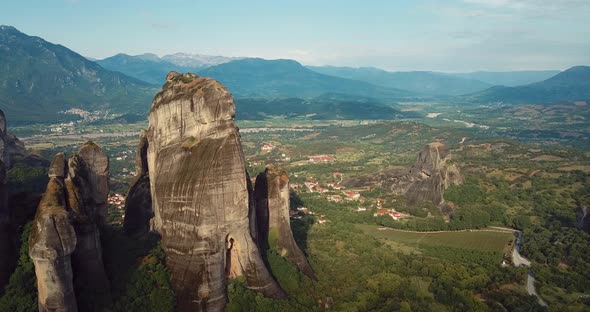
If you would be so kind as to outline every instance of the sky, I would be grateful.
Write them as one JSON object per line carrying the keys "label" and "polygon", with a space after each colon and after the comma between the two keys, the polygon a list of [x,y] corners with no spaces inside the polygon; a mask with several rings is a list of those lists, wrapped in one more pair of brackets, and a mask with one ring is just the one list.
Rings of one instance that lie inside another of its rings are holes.
{"label": "sky", "polygon": [[335,0],[219,0],[215,1],[185,0],[0,0],[0,24],[10,25],[29,35],[39,36],[50,42],[61,44],[85,56],[99,59],[122,53],[133,55],[148,53],[163,55],[179,52],[243,57],[282,58],[294,59],[306,65],[324,65],[380,68],[393,71],[426,70],[457,72],[484,70],[501,71],[517,70],[564,69],[577,65],[590,65],[590,0]]}

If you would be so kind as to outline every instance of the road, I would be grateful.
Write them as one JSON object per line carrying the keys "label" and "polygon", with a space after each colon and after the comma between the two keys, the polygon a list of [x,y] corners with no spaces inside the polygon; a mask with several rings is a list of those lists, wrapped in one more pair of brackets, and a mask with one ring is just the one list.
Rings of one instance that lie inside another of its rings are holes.
{"label": "road", "polygon": [[536,291],[535,279],[530,269],[531,264],[530,260],[527,259],[522,256],[519,251],[521,247],[521,238],[522,234],[519,230],[515,230],[516,241],[515,242],[515,246],[512,253],[512,261],[515,266],[524,266],[529,267],[527,278],[527,284],[526,286],[528,294],[537,297],[538,302],[542,307],[547,307],[547,303],[542,299]]}
{"label": "road", "polygon": [[535,279],[529,269],[527,280],[527,291],[529,295],[532,295],[537,297],[539,305],[544,306],[542,307],[547,307],[547,303],[537,294],[535,284]]}

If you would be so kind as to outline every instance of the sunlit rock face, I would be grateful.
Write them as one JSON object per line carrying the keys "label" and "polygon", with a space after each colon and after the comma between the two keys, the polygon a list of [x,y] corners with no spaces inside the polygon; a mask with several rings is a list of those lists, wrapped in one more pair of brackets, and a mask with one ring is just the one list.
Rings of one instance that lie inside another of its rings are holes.
{"label": "sunlit rock face", "polygon": [[[50,179],[46,190],[39,205],[34,221],[29,243],[29,254],[34,261],[39,293],[39,311],[77,311],[76,293],[81,293],[106,306],[110,305],[110,287],[104,269],[99,229],[98,225],[103,222],[107,207],[107,198],[109,190],[108,174],[109,162],[108,158],[96,144],[88,142],[75,154],[68,158],[62,153],[56,155],[51,163],[48,174]],[[84,310],[100,310],[104,307],[84,307]]]}
{"label": "sunlit rock face", "polygon": [[344,182],[345,185],[358,187],[376,185],[380,186],[385,190],[393,194],[404,195],[410,204],[415,204],[425,202],[431,202],[436,205],[440,205],[444,204],[444,191],[450,186],[454,184],[462,184],[463,178],[457,165],[451,162],[451,155],[446,145],[439,142],[435,142],[426,145],[419,153],[413,166],[408,169],[402,170],[391,170],[382,172],[376,175],[355,177]]}
{"label": "sunlit rock face", "polygon": [[304,254],[296,243],[293,237],[290,225],[289,208],[290,204],[289,193],[289,180],[287,172],[281,169],[270,166],[258,175],[256,179],[254,196],[256,203],[257,234],[259,245],[263,250],[263,252],[270,248],[274,249],[282,256],[286,258],[298,267],[298,269],[309,277],[315,279],[315,275]]}
{"label": "sunlit rock face", "polygon": [[155,96],[149,116],[147,159],[154,217],[151,221],[151,228],[160,234],[177,299],[178,311],[222,311],[227,301],[226,288],[228,278],[244,275],[250,287],[271,297],[285,297],[284,293],[266,268],[251,233],[249,215],[251,211],[245,163],[238,130],[234,123],[235,107],[231,94],[218,81],[189,74],[171,72],[162,90]]}

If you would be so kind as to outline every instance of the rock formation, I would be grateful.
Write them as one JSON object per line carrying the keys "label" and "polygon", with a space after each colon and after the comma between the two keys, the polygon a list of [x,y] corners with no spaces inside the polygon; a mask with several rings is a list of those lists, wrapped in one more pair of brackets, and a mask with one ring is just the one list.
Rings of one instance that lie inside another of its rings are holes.
{"label": "rock formation", "polygon": [[436,205],[440,205],[444,203],[443,191],[453,184],[462,184],[463,178],[457,165],[450,162],[451,158],[450,152],[446,146],[439,142],[427,144],[418,155],[415,163],[411,168],[404,170],[392,170],[383,172],[376,176],[372,177],[363,176],[354,178],[345,182],[345,184],[353,186],[370,185],[380,185],[383,189],[395,194],[404,195],[409,204],[415,204],[423,202],[431,202]]}
{"label": "rock formation", "polygon": [[[110,298],[109,283],[104,270],[99,230],[98,225],[103,222],[107,207],[107,198],[109,190],[108,173],[109,163],[108,158],[95,143],[88,142],[75,154],[66,159],[66,155],[62,153],[55,155],[49,169],[49,183],[37,210],[29,243],[29,253],[34,262],[39,292],[39,311],[77,311],[76,294],[92,297],[97,302],[109,304]],[[95,306],[83,308],[98,310],[103,307]]]}
{"label": "rock formation", "polygon": [[577,228],[586,232],[590,232],[590,208],[586,207],[579,207],[577,213],[577,221],[576,226]]}
{"label": "rock formation", "polygon": [[24,143],[17,138],[12,134],[7,131],[7,122],[3,111],[0,109],[0,158],[3,162],[6,168],[11,168],[14,156],[15,157],[24,155],[25,151]]}
{"label": "rock formation", "polygon": [[271,297],[285,297],[284,293],[266,268],[258,248],[252,236],[249,216],[255,210],[251,206],[244,158],[238,130],[234,123],[235,107],[231,94],[218,81],[189,74],[170,72],[162,90],[155,97],[149,115],[147,161],[154,217],[151,221],[151,228],[161,235],[162,246],[167,255],[166,259],[177,298],[178,311],[222,311],[227,301],[226,288],[227,278],[244,275],[249,287]]}
{"label": "rock formation", "polygon": [[264,252],[270,248],[276,249],[281,255],[293,263],[305,274],[312,279],[316,279],[315,275],[304,254],[296,243],[293,237],[290,225],[289,206],[290,201],[289,196],[289,179],[287,173],[283,170],[269,166],[266,170],[258,175],[256,180],[254,197],[256,201],[256,210],[257,234],[259,245]]}
{"label": "rock formation", "polygon": [[15,258],[16,250],[14,244],[13,245],[14,232],[10,224],[10,212],[7,200],[7,176],[6,169],[2,160],[0,160],[0,290],[6,285],[14,268],[16,257]]}
{"label": "rock formation", "polygon": [[51,311],[77,311],[77,307],[73,283],[73,276],[71,256],[77,246],[76,234],[72,223],[71,216],[68,212],[65,185],[65,154],[57,154],[50,166],[49,182],[38,208],[33,225],[29,243],[29,254],[34,262],[38,288],[38,303],[40,312]]}
{"label": "rock formation", "polygon": [[15,244],[15,228],[11,218],[12,213],[11,208],[8,202],[8,192],[7,185],[8,179],[7,172],[10,168],[13,162],[13,158],[15,158],[23,155],[25,151],[24,144],[13,135],[7,132],[7,122],[4,113],[0,109],[0,238],[0,290],[6,285],[15,266],[17,250]]}
{"label": "rock formation", "polygon": [[136,180],[132,183],[126,198],[125,207],[124,229],[126,233],[131,235],[147,233],[149,231],[150,221],[154,215],[152,207],[152,200],[150,190],[150,181],[148,172],[147,155],[147,149],[148,145],[146,132],[144,130],[141,134],[136,157]]}

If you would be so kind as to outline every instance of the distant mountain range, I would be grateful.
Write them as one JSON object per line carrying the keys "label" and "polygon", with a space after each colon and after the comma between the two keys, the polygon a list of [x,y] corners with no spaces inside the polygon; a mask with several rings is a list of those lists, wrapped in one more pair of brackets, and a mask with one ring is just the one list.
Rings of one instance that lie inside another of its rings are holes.
{"label": "distant mountain range", "polygon": [[0,107],[15,123],[60,120],[69,118],[59,112],[72,108],[78,108],[86,110],[109,110],[122,113],[144,113],[148,110],[156,88],[148,83],[125,75],[121,73],[105,70],[99,65],[70,50],[63,46],[50,43],[38,37],[29,36],[20,32],[16,28],[8,26],[0,26]]}
{"label": "distant mountain range", "polygon": [[590,100],[590,66],[575,66],[543,81],[522,86],[512,87],[498,86],[476,93],[464,96],[466,100],[481,102],[500,102],[508,104],[548,104],[565,101]]}
{"label": "distant mountain range", "polygon": [[[63,46],[50,43],[38,37],[28,36],[9,26],[0,26],[0,108],[16,123],[72,120],[73,116],[63,115],[64,111],[74,108],[85,110],[123,114],[130,120],[147,112],[152,99],[169,71],[192,72],[219,80],[234,94],[238,107],[238,116],[257,119],[267,115],[308,116],[321,119],[332,118],[339,119],[412,117],[396,109],[396,101],[446,100],[468,103],[497,102],[519,104],[549,103],[590,99],[590,67],[578,66],[562,72],[552,71],[503,73],[483,72],[460,74],[450,74],[431,72],[389,72],[373,68],[317,67],[305,67],[293,60],[268,60],[256,58],[237,59],[215,56],[176,54],[159,57],[153,54],[133,56],[122,54],[94,62]],[[509,86],[518,83],[534,81],[541,78],[545,80],[520,86]],[[508,86],[492,86],[492,83],[502,83]]]}
{"label": "distant mountain range", "polygon": [[560,73],[562,71],[556,70],[542,70],[538,71],[518,71],[496,72],[490,72],[482,71],[466,73],[460,73],[448,74],[448,75],[470,79],[478,80],[494,86],[505,86],[512,87],[524,85],[542,81],[547,79]]}
{"label": "distant mountain range", "polygon": [[268,60],[257,58],[249,58],[229,62],[198,71],[199,75],[216,79],[226,86],[235,95],[239,97],[289,97],[310,98],[332,93],[360,96],[388,100],[394,100],[418,96],[410,91],[393,88],[388,88],[361,81],[321,74],[311,70],[292,60]]}
{"label": "distant mountain range", "polygon": [[348,67],[343,67],[325,66],[317,67],[309,66],[308,68],[317,72],[329,75],[368,82],[379,86],[403,89],[422,94],[441,95],[458,95],[470,93],[487,89],[493,85],[478,80],[458,77],[442,73],[423,71],[401,72],[390,72],[375,68],[369,67],[354,68]]}
{"label": "distant mountain range", "polygon": [[164,83],[166,74],[173,70],[180,72],[196,72],[204,68],[240,59],[220,56],[212,56],[196,54],[190,54],[178,53],[170,55],[166,55],[161,58],[154,54],[145,54],[133,56],[121,53],[108,58],[95,61],[106,69],[120,72],[150,83],[160,85]]}

